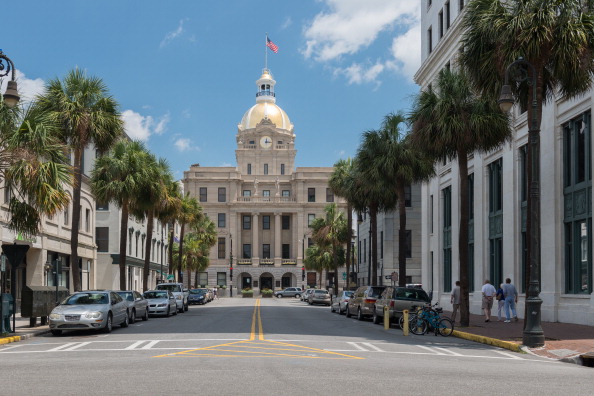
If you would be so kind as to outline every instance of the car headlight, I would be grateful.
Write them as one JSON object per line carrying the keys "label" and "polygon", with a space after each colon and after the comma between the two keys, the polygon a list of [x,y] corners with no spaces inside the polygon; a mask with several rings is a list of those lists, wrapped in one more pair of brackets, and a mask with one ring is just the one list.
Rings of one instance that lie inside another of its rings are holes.
{"label": "car headlight", "polygon": [[181,295],[177,295],[176,298],[177,300],[181,300],[182,298],[182,296]]}
{"label": "car headlight", "polygon": [[97,319],[102,317],[102,313],[97,311],[98,312],[92,312],[85,314],[85,318],[90,319]]}
{"label": "car headlight", "polygon": [[168,305],[166,304],[158,304],[158,307],[165,307]]}
{"label": "car headlight", "polygon": [[49,319],[53,320],[57,320],[61,319],[62,315],[57,313],[52,313],[49,315]]}

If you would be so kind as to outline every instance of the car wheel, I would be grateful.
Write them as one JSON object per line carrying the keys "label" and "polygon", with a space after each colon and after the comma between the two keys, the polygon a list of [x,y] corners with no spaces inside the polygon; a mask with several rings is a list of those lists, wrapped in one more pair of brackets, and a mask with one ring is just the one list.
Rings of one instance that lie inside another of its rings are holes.
{"label": "car wheel", "polygon": [[145,313],[143,317],[142,318],[143,321],[148,321],[149,317],[149,311],[148,306],[145,310]]}
{"label": "car wheel", "polygon": [[125,318],[123,322],[120,325],[120,327],[125,328],[129,326],[129,317],[127,311],[125,317]]}
{"label": "car wheel", "polygon": [[136,320],[136,313],[135,309],[133,309],[131,315],[129,315],[129,322],[130,324],[134,324]]}
{"label": "car wheel", "polygon": [[[177,315],[179,310],[177,309],[177,305],[176,308],[173,313],[174,317],[175,316]],[[183,307],[182,310],[183,312]]]}
{"label": "car wheel", "polygon": [[340,315],[344,314],[344,312],[341,307],[339,302],[338,309],[338,314]]}
{"label": "car wheel", "polygon": [[182,307],[176,312],[183,313],[185,312],[183,304]]}
{"label": "car wheel", "polygon": [[335,312],[334,308],[330,303],[331,312],[334,313]]}
{"label": "car wheel", "polygon": [[374,324],[380,324],[380,318],[377,314],[377,312],[374,308],[373,318],[372,320]]}
{"label": "car wheel", "polygon": [[104,326],[103,330],[105,333],[109,333],[112,331],[112,327],[113,325],[112,320],[113,320],[111,312],[107,314],[108,315],[105,327]]}
{"label": "car wheel", "polygon": [[345,316],[348,318],[352,317],[351,316],[348,305],[345,308]]}
{"label": "car wheel", "polygon": [[364,320],[364,318],[361,311],[361,310],[360,306],[357,311],[357,320],[362,321]]}
{"label": "car wheel", "polygon": [[61,336],[62,334],[62,330],[51,330],[51,334],[54,336]]}
{"label": "car wheel", "polygon": [[187,312],[189,309],[189,303],[187,303],[184,308],[185,311]]}
{"label": "car wheel", "polygon": [[279,298],[279,299],[283,297],[283,295],[281,294],[277,294],[277,298]]}
{"label": "car wheel", "polygon": [[300,298],[300,294],[296,294],[295,297],[296,298]]}

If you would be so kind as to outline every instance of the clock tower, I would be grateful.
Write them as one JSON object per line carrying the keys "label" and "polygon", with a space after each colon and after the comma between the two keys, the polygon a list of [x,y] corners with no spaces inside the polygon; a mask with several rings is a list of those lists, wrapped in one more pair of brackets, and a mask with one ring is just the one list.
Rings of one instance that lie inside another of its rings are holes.
{"label": "clock tower", "polygon": [[274,88],[276,83],[268,69],[264,69],[261,76],[257,81],[256,104],[245,113],[239,125],[236,137],[237,143],[236,156],[238,171],[245,175],[264,176],[268,175],[274,177],[293,174],[295,155],[293,125],[290,121],[288,116],[276,103],[276,97]]}

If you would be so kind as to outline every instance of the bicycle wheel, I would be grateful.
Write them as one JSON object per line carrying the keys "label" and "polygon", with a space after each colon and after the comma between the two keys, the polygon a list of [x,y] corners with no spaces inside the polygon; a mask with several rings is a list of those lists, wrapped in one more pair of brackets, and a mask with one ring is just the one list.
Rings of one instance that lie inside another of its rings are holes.
{"label": "bicycle wheel", "polygon": [[410,325],[410,330],[413,334],[418,335],[425,335],[428,329],[428,322],[423,318],[415,315],[415,316],[411,318],[409,325]]}
{"label": "bicycle wheel", "polygon": [[448,318],[443,318],[438,321],[438,330],[439,334],[445,337],[449,336],[453,333],[454,327],[454,325],[452,321]]}

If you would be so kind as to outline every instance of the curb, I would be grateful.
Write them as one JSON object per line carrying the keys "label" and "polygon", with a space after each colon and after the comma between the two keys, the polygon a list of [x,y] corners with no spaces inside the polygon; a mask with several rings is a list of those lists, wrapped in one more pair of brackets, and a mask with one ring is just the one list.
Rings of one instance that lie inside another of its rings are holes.
{"label": "curb", "polygon": [[50,332],[50,330],[48,329],[44,329],[31,333],[29,333],[20,335],[10,336],[2,338],[0,338],[0,345],[4,345],[7,344],[21,341],[40,335],[45,334]]}
{"label": "curb", "polygon": [[506,341],[501,340],[489,337],[477,335],[456,330],[454,330],[452,334],[456,337],[476,342],[494,346],[520,353],[526,353],[522,350],[520,345],[512,342]]}

